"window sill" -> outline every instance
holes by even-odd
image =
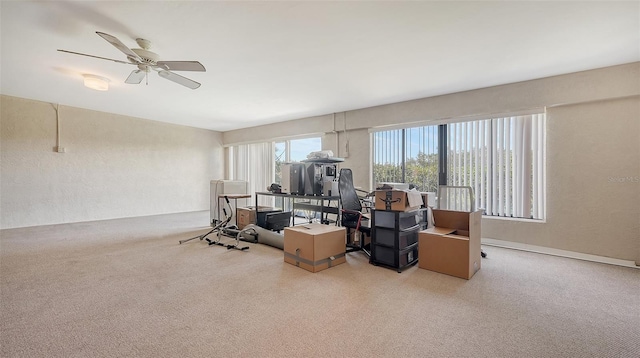
[[[509,221],[513,221],[530,223],[539,224],[544,224],[546,223],[546,219],[536,219],[518,218],[510,217],[496,216],[482,215],[483,220],[484,219],[496,220]]]

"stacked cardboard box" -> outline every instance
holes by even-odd
[[[312,272],[316,272],[327,269],[346,262],[345,254],[346,248],[346,229],[341,227],[313,223],[284,228],[284,261],[291,264]]]
[[[454,211],[433,209],[434,227],[419,232],[419,267],[425,269],[442,273],[466,279],[470,279],[481,267],[481,223],[482,211],[468,212]]]
[[[421,207],[423,203],[423,201],[421,193],[414,190],[400,190],[391,189],[387,190],[375,190],[375,210],[398,211],[409,211],[417,209]]]

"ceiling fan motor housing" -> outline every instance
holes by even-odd
[[[150,71],[150,67],[156,66],[160,56],[155,53],[145,49],[134,48],[130,49],[137,54],[141,58],[142,62],[138,64],[138,68],[147,72]],[[133,62],[139,62],[134,59]]]

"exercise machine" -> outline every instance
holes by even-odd
[[[229,224],[233,218],[233,211],[228,198],[225,194],[224,198],[229,211],[227,214],[227,208],[222,208],[224,215],[224,220],[217,222],[211,230],[204,234],[187,239],[178,241],[181,244],[196,239],[207,241],[209,246],[214,245],[222,246],[228,249],[234,249],[242,251],[249,249],[249,246],[240,246],[240,235],[242,231],[239,231],[229,226]],[[222,235],[234,237],[236,242],[233,244],[226,244],[221,241]],[[206,237],[216,232],[216,239],[211,239]]]

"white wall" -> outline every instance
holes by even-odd
[[[609,178],[616,177],[640,178],[640,63],[623,65],[482,89],[339,113],[334,127],[332,115],[307,118],[257,128],[225,132],[222,137],[225,144],[266,140],[273,134],[285,135],[289,133],[302,134],[310,128],[327,132],[328,143],[339,148],[324,147],[343,154],[343,145],[348,137],[350,144],[349,154],[342,166],[353,168],[355,185],[368,188],[371,169],[368,128],[419,123],[441,123],[448,119],[548,107],[547,142],[547,223],[542,223],[489,219],[483,219],[483,237],[640,262],[640,182],[633,180],[620,183],[609,182]],[[348,136],[343,132],[345,116]],[[339,133],[337,140],[333,132],[336,128]]]
[[[1,96],[0,193],[0,228],[9,228],[203,210],[209,209],[209,180],[223,178],[222,133],[64,106],[59,107],[61,143],[67,153],[56,153],[52,150],[56,145],[56,112],[53,104],[5,96]]]

